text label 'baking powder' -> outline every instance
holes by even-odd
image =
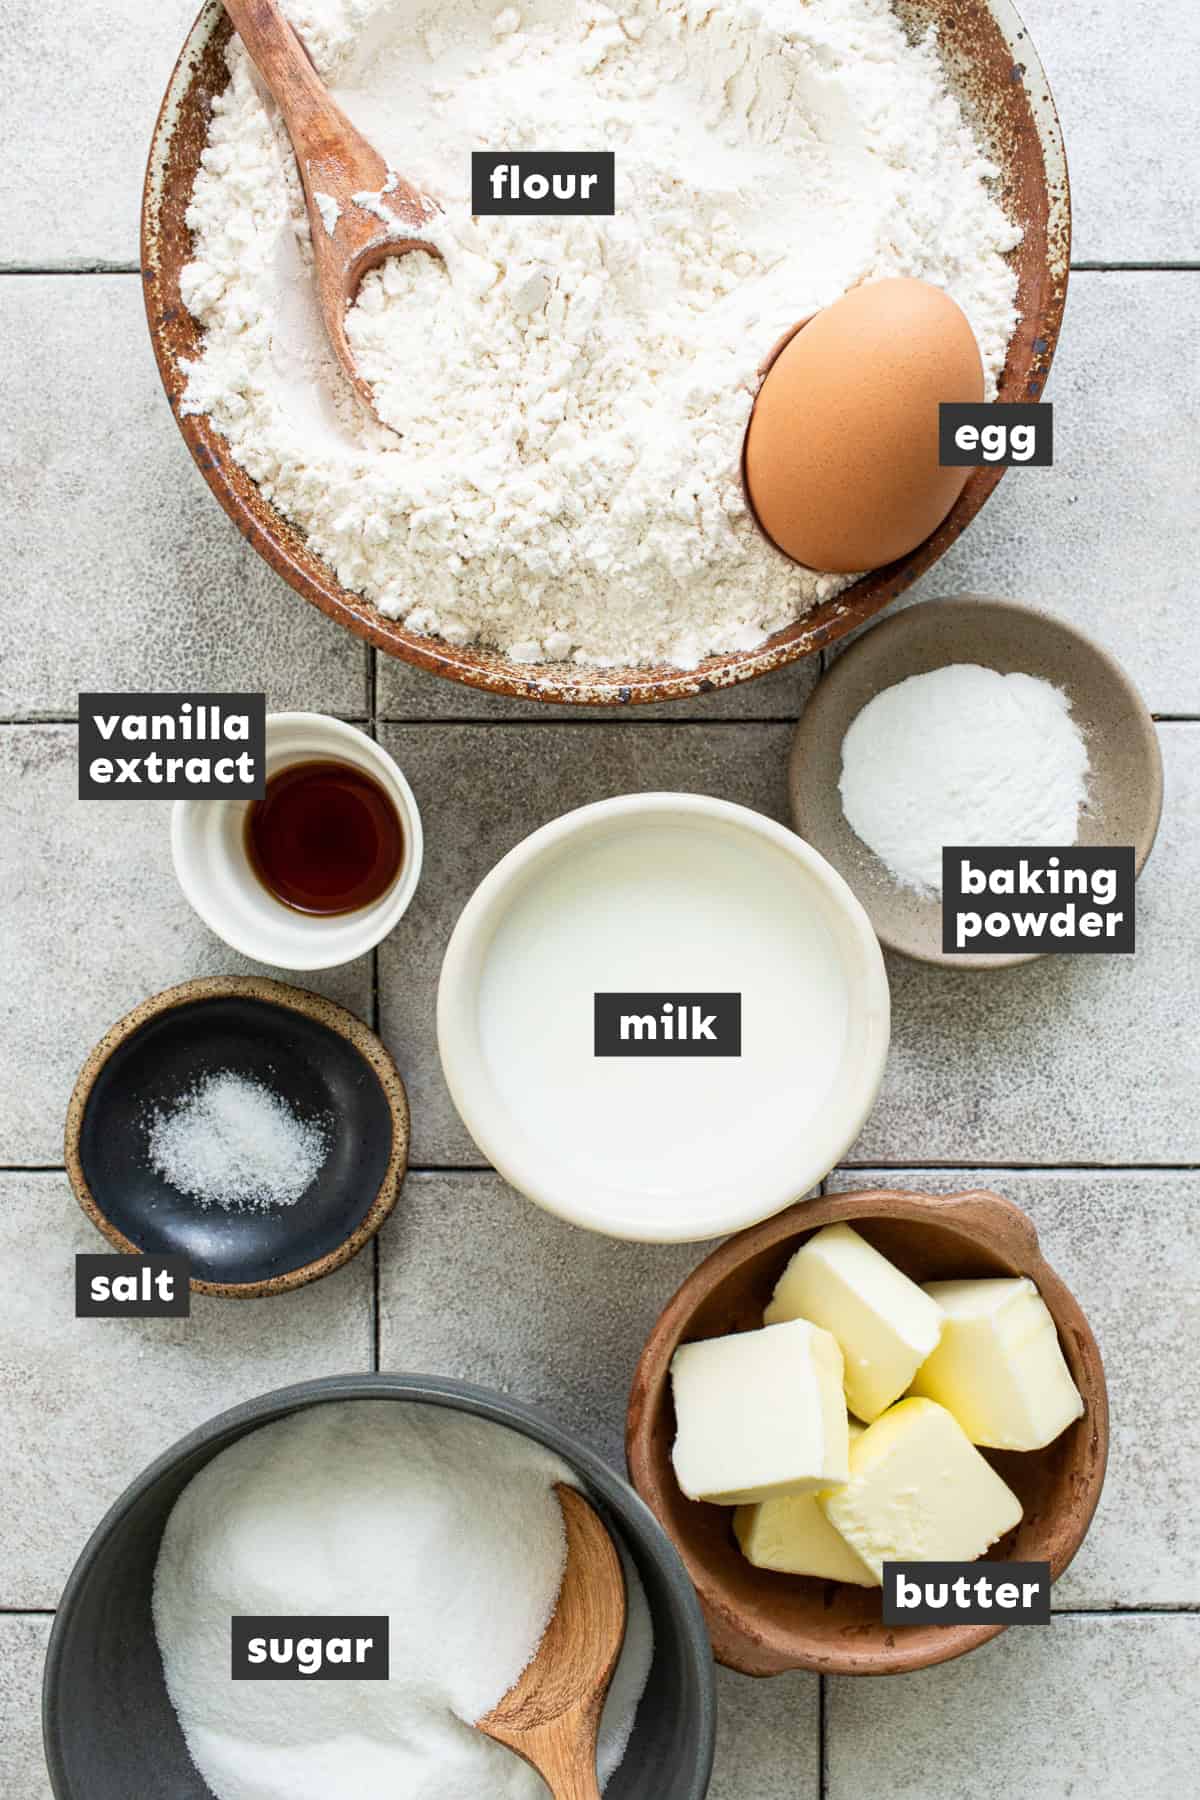
[[[1134,848],[1042,848],[946,847],[943,851],[942,950],[949,954],[1084,953],[1132,954],[1135,949]]]

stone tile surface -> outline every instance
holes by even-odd
[[[1019,11],[1031,33],[1053,93],[1063,127],[1072,184],[1074,261],[1092,262],[1180,262],[1200,258],[1200,188],[1184,172],[1194,131],[1195,83],[1200,61],[1200,9],[1184,0],[1021,0]]]
[[[245,543],[192,463],[163,394],[146,328],[140,280],[134,275],[0,279],[0,384],[6,423],[0,446],[0,485],[6,500],[5,556],[0,567],[0,718],[75,715],[79,690],[261,689],[273,710],[309,708],[360,716],[366,711],[366,648],[300,598]],[[77,141],[60,137],[73,159],[81,154]]]
[[[757,1681],[718,1668],[717,1675],[719,1725],[716,1760],[708,1800],[817,1800],[820,1793],[819,1684],[817,1676],[801,1672]]]
[[[50,0],[28,9],[7,0],[0,7],[0,63],[4,67],[8,154],[0,171],[0,268],[137,262],[142,179],[153,126],[174,63],[198,7],[195,0],[103,0],[88,6],[77,0]]]
[[[19,1456],[5,1455],[5,1479],[0,1485],[0,1608],[52,1608],[77,1555],[107,1507],[148,1463],[185,1433],[236,1403],[301,1379],[370,1368],[372,1266],[369,1252],[329,1278],[294,1293],[262,1300],[226,1301],[193,1295],[191,1318],[160,1320],[77,1320],[74,1315],[74,1257],[105,1248],[60,1174],[0,1174],[0,1394],[8,1443],[20,1446]]]
[[[1176,723],[1160,726],[1167,795],[1158,841],[1137,888],[1137,952],[1133,957],[1050,956],[1014,969],[972,975],[888,957],[892,996],[892,1045],[880,1100],[847,1162],[1168,1163],[1200,1162],[1200,1052],[1194,1022],[1200,994],[1200,945],[1193,896],[1200,873],[1200,845],[1195,826],[1200,806],[1200,725]]]
[[[63,1119],[71,1090],[86,1055],[108,1028],[136,1003],[165,987],[201,975],[261,970],[228,948],[192,912],[174,878],[169,845],[169,804],[155,801],[77,802],[76,728],[69,726],[0,726],[0,1093],[0,1164],[61,1164]],[[370,1001],[370,962],[366,960],[300,980],[365,1016]]]
[[[385,726],[379,736],[409,777],[428,827],[421,888],[400,926],[379,950],[380,1027],[408,1085],[414,1120],[413,1165],[477,1164],[483,1160],[459,1121],[441,1075],[435,1040],[435,995],[443,954],[455,921],[476,885],[502,855],[541,824],[582,804],[629,792],[664,790],[708,793],[744,804],[782,820],[786,811],[784,768],[788,727],[763,725],[660,727],[629,724],[568,726],[512,724],[487,732],[472,726]]]
[[[622,1470],[626,1404],[633,1373],[648,1334],[670,1296],[711,1245],[644,1245],[614,1241],[576,1228],[543,1212],[489,1172],[410,1174],[395,1215],[381,1234],[380,1366],[451,1375],[512,1393],[540,1407]]]
[[[969,529],[901,603],[967,592],[1014,599],[1068,620],[1107,648],[1135,680],[1152,712],[1200,715],[1200,616],[1192,593],[1193,531],[1200,504],[1200,480],[1195,459],[1180,452],[1200,432],[1200,392],[1195,314],[1200,304],[1200,272],[1080,273],[1072,277],[1064,328],[1046,394],[1054,406],[1055,448],[1052,469],[1011,469]]]
[[[1148,1800],[1194,1791],[1200,1739],[1200,1618],[1160,1617],[1059,1617],[1047,1628],[1014,1629],[960,1660],[918,1673],[881,1680],[832,1679],[827,1693],[828,1800],[857,1800],[885,1792],[894,1800],[991,1800],[992,1795],[1021,1796],[1023,1800],[1078,1800],[1087,1795]]]
[[[827,1186],[839,1190],[881,1186],[945,1194],[982,1186],[1002,1194],[1031,1213],[1048,1260],[1081,1303],[1099,1343],[1109,1391],[1112,1436],[1106,1483],[1095,1520],[1076,1560],[1054,1588],[1054,1604],[1059,1609],[1148,1606],[1200,1606],[1200,1545],[1195,1528],[1195,1420],[1200,1410],[1200,1370],[1194,1349],[1200,1330],[1200,1213],[1195,1175],[1142,1170],[1117,1173],[978,1169],[955,1171],[908,1169],[835,1172]]]
[[[43,1755],[40,1716],[42,1671],[52,1620],[41,1617],[0,1616],[0,1766],[9,1800],[53,1800]]]

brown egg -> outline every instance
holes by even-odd
[[[782,349],[763,381],[747,430],[744,473],[750,503],[764,531],[786,555],[814,570],[850,573],[875,569],[909,553],[936,528],[952,508],[972,471],[938,466],[939,403],[983,401],[983,368],[973,330],[961,309],[944,291],[920,280],[895,278],[859,286],[810,320]]]

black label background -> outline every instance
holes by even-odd
[[[1051,1623],[1049,1562],[995,1562],[978,1560],[971,1562],[884,1562],[882,1571],[883,1623],[890,1627],[915,1624],[956,1625],[964,1623],[1045,1624]],[[964,1608],[949,1602],[943,1609],[924,1605],[900,1608],[895,1603],[900,1575],[923,1587],[930,1583],[952,1583],[961,1577],[971,1584],[984,1574],[995,1587],[1009,1581],[1017,1586],[1022,1602],[1024,1586],[1036,1581],[1039,1589],[1031,1609],[1021,1603],[1011,1608],[996,1605],[984,1606],[973,1601]]]
[[[78,796],[81,800],[157,800],[181,798],[243,800],[263,797],[265,786],[266,697],[264,693],[141,693],[79,693]],[[126,740],[118,726],[110,740],[103,739],[96,725],[97,716],[119,715],[120,719],[136,716],[174,715],[178,721],[182,703],[190,703],[193,719],[201,708],[219,707],[223,716],[246,715],[250,729],[246,739],[190,738]],[[153,750],[162,758],[196,756],[216,760],[250,754],[254,772],[251,782],[198,782],[182,778],[152,783],[143,778],[137,783],[116,781],[118,758],[143,760]],[[108,783],[95,780],[88,772],[96,758],[106,758],[113,766],[113,779]]]
[[[546,152],[522,151],[472,152],[472,214],[477,215],[534,216],[571,215],[612,215],[615,211],[615,153],[610,151],[582,152]],[[493,169],[516,162],[520,178],[540,174],[552,182],[553,175],[596,175],[598,179],[586,201],[578,197],[579,179],[576,183],[577,193],[574,199],[556,199],[552,191],[540,200],[506,191],[499,199],[493,197],[491,179]]]
[[[1132,954],[1136,947],[1134,850],[1130,847],[1076,847],[1033,849],[949,846],[943,848],[942,952],[956,956],[1010,953]],[[1018,870],[1021,863],[1044,869],[1052,856],[1057,859],[1060,870],[1112,868],[1117,875],[1113,900],[1105,907],[1087,894],[1080,895],[961,893],[961,861],[964,857],[988,875],[999,869]],[[1013,928],[1000,938],[980,934],[959,945],[957,926],[959,913],[1056,913],[1073,902],[1077,913],[1096,912],[1105,918],[1114,911],[1123,915],[1115,935],[1061,937],[1051,935],[1048,929],[1039,936],[1018,934]]]
[[[594,1054],[599,1057],[736,1057],[741,1055],[741,993],[666,993],[597,993],[594,998]],[[666,1039],[661,1035],[661,1011],[666,1002],[676,1007],[676,1017],[686,1007],[690,1024],[693,1006],[699,1008],[702,1015],[715,1015],[712,1027],[716,1040]],[[660,1023],[656,1038],[622,1039],[618,1028],[622,1015],[649,1015]]]
[[[387,1681],[390,1673],[390,1619],[386,1616],[236,1616],[231,1617],[231,1679],[238,1681],[296,1681],[308,1683],[355,1680]],[[268,1661],[252,1664],[248,1660],[248,1648],[251,1638],[293,1639],[293,1654],[296,1642],[310,1637],[321,1640],[323,1648],[321,1669],[315,1674],[303,1674],[294,1660],[289,1666]],[[323,1649],[332,1638],[373,1638],[373,1644],[364,1662],[328,1664]]]
[[[1050,467],[1053,461],[1053,408],[1051,402],[997,404],[941,403],[939,409],[939,464],[944,467]],[[961,425],[972,425],[981,433],[990,426],[1001,425],[1006,431],[1006,449],[1002,456],[986,456],[981,444],[971,451],[961,450],[954,441],[956,433]],[[1011,431],[1016,426],[1033,426],[1035,450],[1030,457],[1016,458],[1011,451]]]
[[[190,1317],[190,1263],[187,1256],[180,1254],[146,1256],[115,1253],[81,1253],[76,1255],[75,1288],[75,1311],[78,1318],[157,1317]],[[96,1275],[104,1275],[112,1279],[123,1276],[134,1276],[140,1281],[144,1268],[149,1268],[156,1276],[159,1271],[169,1272],[175,1276],[175,1298],[168,1302],[156,1297],[149,1300],[119,1301],[112,1299],[97,1301],[91,1296],[91,1282]]]

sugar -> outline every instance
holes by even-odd
[[[556,1604],[564,1564],[565,1537],[554,1483],[573,1480],[567,1465],[517,1433],[448,1409],[375,1400],[319,1406],[248,1435],[216,1458],[187,1486],[167,1522],[156,1568],[153,1611],[167,1687],[197,1768],[218,1800],[360,1800],[363,1795],[393,1794],[410,1800],[544,1800],[545,1786],[519,1758],[471,1729],[509,1690],[532,1658]],[[386,1682],[230,1682],[230,1618],[234,1615],[322,1614],[390,1618],[390,1679]],[[626,1641],[602,1722],[599,1770],[606,1780],[624,1754],[653,1655],[650,1612],[632,1564],[623,1556],[630,1601]]]
[[[148,1154],[151,1165],[174,1187],[203,1206],[216,1205],[229,1209],[266,1209],[294,1204],[315,1180],[329,1152],[328,1124],[302,1118],[278,1095],[264,1085],[226,1070],[201,1079],[174,1106],[155,1110],[149,1123]]]

